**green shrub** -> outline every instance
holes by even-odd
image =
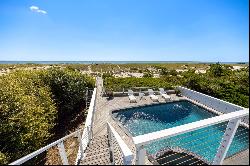
[[[142,78],[137,78],[133,77],[127,78],[119,78],[107,77],[104,81],[105,88],[108,89],[106,90],[112,89],[115,91],[122,91],[123,87],[126,90],[135,87],[145,87],[160,88],[160,87],[168,89],[173,89],[173,87],[169,82],[162,78],[146,78],[148,77]]]
[[[170,70],[162,68],[161,72],[161,78],[105,78],[104,85],[106,90],[110,89],[114,89],[114,91],[122,91],[123,87],[126,90],[133,87],[155,87],[153,88],[163,87],[167,89],[171,89],[175,86],[183,86],[191,89],[232,103],[245,107],[249,108],[249,68],[233,71],[227,65],[213,64],[206,74],[196,74],[194,69],[190,69],[184,72],[177,75],[173,70],[170,77]]]
[[[54,101],[55,101],[59,111],[59,116],[63,116],[69,114],[71,114],[74,110],[79,108],[83,104],[85,100],[86,88],[87,87],[92,89],[94,86],[94,80],[86,75],[81,74],[80,72],[76,72],[71,70],[49,69],[49,70],[41,72],[39,76],[44,83],[51,88],[51,93],[52,91]]]
[[[0,165],[4,165],[8,164],[8,158],[4,153],[0,152]]]
[[[55,69],[35,71],[26,71],[20,70],[6,75],[0,76],[0,137],[1,135],[0,144],[0,164],[13,161],[18,159],[46,145],[53,137],[52,137],[55,133],[55,127],[68,115],[74,114],[74,111],[83,105],[84,103],[86,87],[93,88],[94,84],[94,80],[78,72],[70,70],[62,70],[53,68]]]
[[[143,75],[144,78],[152,78],[153,76],[154,75],[150,72],[145,72]]]
[[[55,104],[51,98],[52,94],[49,87],[43,84],[43,83],[37,76],[36,72],[19,71],[0,77],[0,133],[1,137],[0,142],[0,150],[3,153],[8,152],[10,155],[10,161],[17,159],[30,153],[45,145],[46,142],[52,135],[50,131],[54,126],[57,112],[56,109]]]
[[[228,68],[231,68],[227,65],[222,65],[218,62],[219,63],[213,64],[210,65],[210,69],[208,71],[209,74],[215,77],[219,77],[227,75],[231,73],[231,70]]]
[[[104,79],[108,77],[114,77],[113,74],[109,73],[103,73],[102,78]]]

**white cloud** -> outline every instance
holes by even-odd
[[[44,10],[39,9],[39,7],[35,6],[31,6],[30,9],[32,12],[43,13],[41,14],[46,14],[48,13]]]

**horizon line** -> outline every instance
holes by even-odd
[[[123,62],[123,64],[136,63],[240,63],[249,64],[249,61],[169,61],[161,60],[163,61],[156,60],[152,61],[148,60],[142,61],[120,61],[116,60],[112,61],[98,60],[86,60],[88,61],[82,60],[71,60],[73,61],[67,60],[38,60],[34,61],[30,60],[0,60],[0,64],[9,64],[3,62],[17,62],[15,63],[10,63],[13,64],[21,64],[18,62],[25,63],[34,63],[39,62],[40,64],[44,64],[41,62],[53,62],[64,63],[62,62],[69,63],[85,62],[94,63],[98,62],[103,63],[121,62]],[[127,63],[124,63],[125,62]]]

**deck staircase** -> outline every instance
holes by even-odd
[[[112,163],[111,158],[110,149],[107,132],[107,116],[103,115],[102,112],[99,112],[102,106],[99,102],[103,103],[102,102],[103,98],[99,98],[100,94],[100,90],[102,86],[102,79],[97,79],[97,85],[98,92],[97,90],[98,101],[96,105],[97,109],[94,119],[93,124],[94,127],[92,132],[93,136],[93,137],[85,152],[84,158],[80,161],[80,165],[111,165]]]
[[[91,141],[89,146],[88,147],[85,152],[85,156],[83,159],[80,163],[80,165],[110,165],[112,164],[110,151],[109,148],[109,144],[107,135],[102,135],[104,136],[99,136],[95,138]]]
[[[76,131],[52,143],[41,148],[36,151],[17,160],[9,164],[12,165],[19,165],[29,161],[30,160],[51,148],[54,148],[58,150],[58,157],[60,157],[59,161],[56,159],[52,161],[52,165],[54,161],[55,163],[60,162],[64,165],[68,165],[73,163],[76,165],[113,165],[117,163],[120,165],[131,165],[133,157],[132,153],[126,145],[112,126],[108,122],[110,117],[109,114],[109,110],[103,109],[106,104],[106,99],[101,97],[102,79],[97,79],[97,87],[92,91],[86,91],[86,96],[92,96],[90,101],[90,99],[85,100],[86,106],[89,110],[87,115],[84,128]],[[76,157],[76,159],[73,159],[74,157],[68,155],[68,147],[63,145],[66,144],[66,139],[71,139],[73,138],[77,138],[76,140],[79,145]],[[112,105],[109,106],[112,107]]]

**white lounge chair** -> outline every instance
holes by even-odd
[[[163,99],[164,98],[166,100],[171,100],[171,97],[168,95],[166,93],[163,88],[159,88],[160,93]]]
[[[132,90],[128,90],[128,95],[130,102],[136,102],[136,99],[134,95]]]
[[[149,95],[152,101],[159,101],[159,99],[154,93],[152,89],[148,89]]]
[[[139,99],[142,100],[144,95],[146,95],[144,93],[140,92],[139,93]],[[145,99],[145,98],[144,97],[144,99]]]

